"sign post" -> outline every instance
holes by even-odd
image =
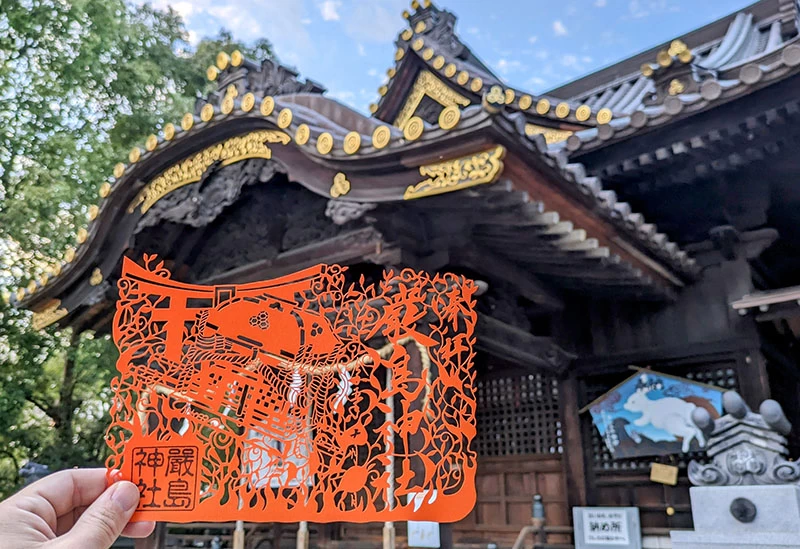
[[[634,507],[573,507],[573,517],[575,528],[575,549],[641,549],[641,533],[638,508]]]

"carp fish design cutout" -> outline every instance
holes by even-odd
[[[468,514],[475,504],[476,452],[469,447],[475,435],[474,359],[474,283],[456,275],[430,275],[407,270],[386,273],[376,285],[346,285],[343,267],[321,265],[270,281],[233,285],[202,286],[177,282],[154,256],[144,256],[144,267],[124,258],[112,335],[120,352],[113,386],[112,421],[106,437],[112,453],[107,462],[110,480],[130,480],[140,487],[141,499],[133,519],[178,522],[242,520],[268,522],[458,521]]]

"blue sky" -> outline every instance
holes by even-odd
[[[684,33],[752,3],[746,0],[434,0],[436,5],[454,12],[458,18],[456,31],[478,56],[508,83],[533,93],[542,92]],[[301,74],[326,85],[330,95],[363,112],[378,98],[377,89],[386,78],[386,70],[393,64],[394,40],[405,27],[402,11],[410,8],[407,0],[151,0],[157,7],[172,6],[183,15],[194,41],[225,27],[244,41],[266,36],[273,43],[276,54],[281,61],[296,68]]]

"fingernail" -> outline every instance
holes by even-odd
[[[139,502],[140,496],[139,490],[133,483],[125,481],[121,481],[116,483],[115,483],[111,498],[123,511],[128,512],[136,508]]]

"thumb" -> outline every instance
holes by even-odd
[[[120,535],[133,514],[139,502],[140,494],[138,487],[133,482],[121,481],[113,484],[86,510],[68,533],[62,537],[65,547],[79,547],[83,549],[109,549]]]

